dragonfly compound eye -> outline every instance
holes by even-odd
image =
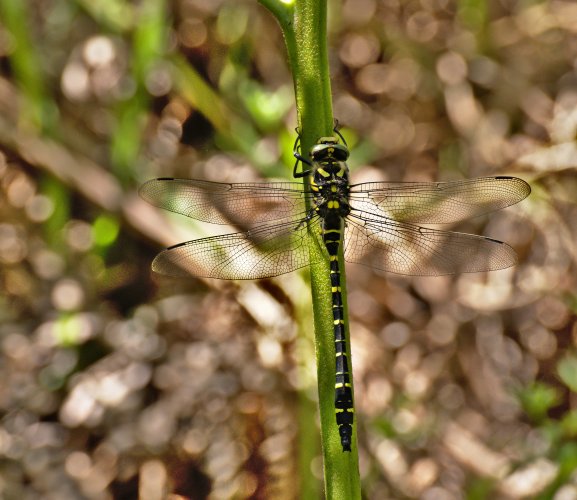
[[[346,161],[350,155],[347,147],[334,141],[335,142],[320,142],[322,138],[311,150],[310,154],[312,161],[322,163],[334,161]]]

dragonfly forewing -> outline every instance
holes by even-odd
[[[304,198],[303,185],[299,183],[284,182],[270,183],[239,183],[235,184],[189,179],[162,178],[148,181],[139,190],[141,197],[153,205],[197,220],[217,224],[235,224],[247,228],[287,218],[296,218],[304,216]]]
[[[502,176],[447,182],[427,183],[399,182],[401,183],[379,182],[365,183],[351,186],[351,204],[357,210],[369,213],[377,217],[384,217],[401,222],[421,224],[442,224],[458,222],[495,211],[517,203],[529,195],[530,187],[526,182],[518,178]]]

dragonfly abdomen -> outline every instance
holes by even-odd
[[[340,278],[340,273],[338,255],[330,255],[330,270],[332,303],[336,364],[335,395],[335,408],[336,420],[339,430],[343,451],[351,451],[352,429],[352,425],[354,417],[354,411],[352,391],[351,387],[347,352],[346,337]]]
[[[336,362],[335,395],[335,413],[343,451],[351,451],[352,431],[352,426],[354,418],[354,409],[347,351],[346,333],[344,319],[344,311],[342,298],[340,270],[338,255],[342,240],[342,219],[330,211],[324,219],[323,240],[329,256],[333,325]]]

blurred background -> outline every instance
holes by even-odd
[[[157,210],[137,198],[137,187],[151,177],[171,176],[233,181],[291,177],[296,120],[293,87],[280,30],[271,14],[254,0],[75,0],[0,0],[0,497],[8,499],[322,498],[322,480],[310,298],[307,270],[259,282],[169,279],[151,275],[150,262],[162,247],[224,230]],[[457,229],[507,241],[519,253],[519,266],[496,272],[436,278],[400,277],[349,264],[347,270],[361,475],[366,499],[577,498],[577,355],[575,239],[577,231],[577,3],[570,1],[489,0],[330,0],[329,36],[334,108],[350,146],[352,180],[433,181],[505,174],[529,181],[533,194],[516,206],[460,225]]]

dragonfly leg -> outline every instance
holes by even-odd
[[[338,135],[338,136],[342,141],[344,145],[348,147],[348,145],[345,139],[339,130],[339,124],[338,119],[335,119],[334,122],[335,124],[333,129],[334,133]]]
[[[303,219],[299,221],[298,225],[295,227],[295,231],[300,229],[304,226],[303,225],[307,223],[314,218],[317,213],[317,212],[315,208],[311,208]]]
[[[302,163],[312,167],[312,163],[308,159],[301,155],[300,150],[300,133],[299,128],[295,129],[297,133],[297,137],[293,146],[293,154],[296,159],[295,164],[293,170],[293,178],[301,178],[310,175],[312,169],[305,170],[300,171],[302,172],[297,172],[297,168],[300,161]]]

